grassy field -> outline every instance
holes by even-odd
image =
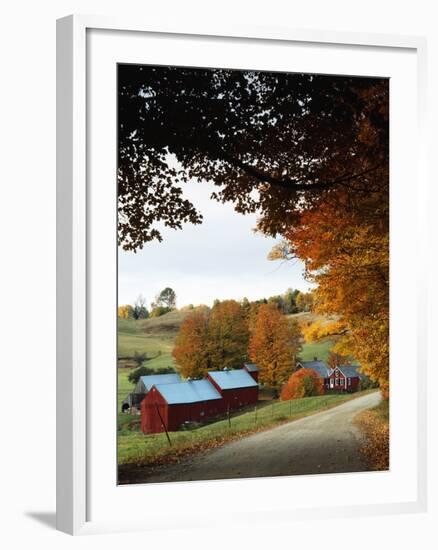
[[[145,365],[153,369],[159,370],[165,367],[174,367],[174,362],[171,353],[173,348],[174,340],[181,324],[188,313],[176,311],[167,314],[160,317],[136,321],[131,319],[127,320],[121,319],[118,320],[118,358],[133,357],[135,353],[139,354],[146,353],[148,358]]]
[[[259,404],[257,408],[257,416],[254,408],[246,412],[238,414],[232,417],[230,427],[227,418],[189,431],[170,432],[172,445],[170,446],[164,433],[145,435],[138,431],[138,426],[134,425],[127,429],[127,424],[119,430],[118,441],[118,464],[135,464],[150,465],[179,460],[182,455],[197,452],[218,446],[224,443],[287,421],[298,419],[335,406],[363,394],[364,392],[354,394],[317,396],[289,401]]]

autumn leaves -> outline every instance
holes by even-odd
[[[225,368],[241,368],[244,362],[249,359],[258,365],[260,382],[278,391],[293,371],[297,354],[301,348],[301,334],[297,323],[288,319],[275,304],[246,303],[242,304],[234,300],[218,302],[211,308],[201,307],[192,312],[183,323],[176,339],[173,355],[183,377],[201,378],[210,370],[221,370]]]
[[[256,363],[259,369],[259,378],[260,382],[278,391],[291,374],[295,367],[296,357],[301,348],[301,335],[298,323],[290,320],[271,304],[263,304],[257,310],[249,343],[249,358]]]

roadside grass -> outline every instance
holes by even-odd
[[[311,397],[288,401],[259,403],[257,407],[243,413],[232,415],[229,426],[228,419],[220,420],[191,430],[170,432],[171,445],[169,445],[165,434],[144,434],[136,429],[128,429],[129,420],[119,426],[118,439],[118,465],[131,464],[148,466],[179,461],[182,456],[193,454],[222,445],[228,442],[278,425],[323,411],[365,394],[369,391],[343,395],[339,394]]]
[[[370,469],[375,470],[389,470],[389,400],[383,399],[376,407],[362,412],[357,415],[354,420],[355,423],[364,435],[364,441],[360,450],[367,460]]]

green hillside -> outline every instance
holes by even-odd
[[[118,319],[118,348],[119,366],[124,366],[133,367],[132,358],[137,354],[141,354],[146,353],[147,357],[145,364],[150,368],[158,370],[165,367],[175,366],[171,353],[173,348],[175,338],[180,326],[188,312],[174,311],[159,317],[141,320],[125,319]]]

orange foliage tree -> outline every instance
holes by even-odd
[[[311,369],[302,368],[292,374],[281,390],[280,399],[283,400],[288,400],[319,395],[324,394],[323,380]]]
[[[261,304],[259,308],[250,339],[249,348],[249,358],[258,365],[260,382],[278,391],[283,383],[287,380],[295,365],[296,357],[301,348],[301,334],[297,322],[291,323],[285,315],[279,310],[275,304]]]
[[[330,323],[316,322],[305,330],[306,341],[314,341],[325,337],[336,336],[337,340],[334,351],[343,355],[355,357],[361,365],[364,373],[379,383],[385,395],[388,395],[389,363],[389,239],[388,226],[389,196],[383,192],[370,193],[359,198],[339,190],[314,207],[303,211],[299,217],[299,223],[293,224],[287,234],[290,251],[305,261],[308,278],[317,284],[314,311],[330,316],[336,316],[337,320]]]
[[[209,311],[205,308],[201,308],[188,315],[182,324],[176,339],[174,348],[172,354],[179,367],[182,377],[201,378],[207,372],[209,365],[208,338]]]
[[[348,357],[340,354],[333,351],[329,351],[327,363],[330,368],[333,369],[338,366],[345,366],[350,365],[350,361]]]
[[[218,370],[226,368],[232,369],[241,367],[247,356],[248,343],[249,339],[248,324],[245,310],[241,304],[234,300],[226,300],[217,303],[213,306],[209,320],[208,340],[209,362],[210,368]]]
[[[247,315],[241,304],[233,300],[226,300],[216,303],[210,311],[207,307],[197,308],[187,316],[181,326],[175,342],[175,346],[172,354],[180,369],[181,374],[185,377],[200,378],[204,376],[208,370],[221,370],[225,368],[233,369],[241,367],[247,358],[248,343],[249,337]]]

